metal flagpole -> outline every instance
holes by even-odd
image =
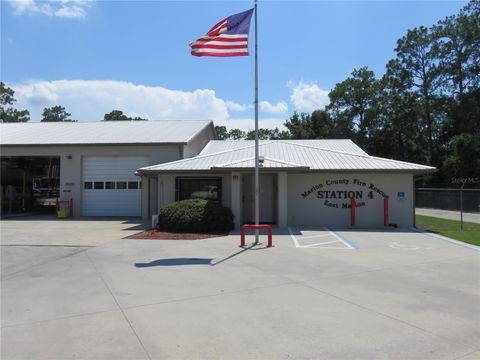
[[[258,127],[258,113],[259,115],[258,106],[258,31],[257,0],[255,0],[254,13],[255,11],[255,77],[255,99],[254,103],[255,111],[255,225],[259,225],[259,160],[259,150]],[[259,231],[257,228],[255,231],[255,245],[259,243]]]

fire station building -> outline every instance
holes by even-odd
[[[146,220],[158,212],[161,207],[172,202],[190,198],[205,198],[219,201],[232,210],[236,227],[254,220],[254,141],[226,141],[216,140],[212,121],[124,121],[118,122],[46,123],[1,124],[2,190],[10,185],[16,189],[16,204],[31,204],[34,200],[33,188],[38,179],[58,179],[58,197],[74,199],[74,216],[141,216]],[[402,227],[414,226],[414,175],[437,171],[433,167],[370,156],[350,140],[260,140],[260,221],[281,227],[302,225],[347,226],[350,220],[350,207],[354,198],[356,210],[356,226],[371,227],[383,226],[385,199],[388,203],[389,223]]]

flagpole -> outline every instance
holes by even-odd
[[[257,0],[255,0],[254,12],[255,12],[255,74],[255,99],[254,103],[255,111],[255,225],[259,225],[259,184],[259,150],[258,127],[258,119],[259,115],[258,106],[258,33]],[[256,229],[255,234],[255,244],[259,244],[259,231],[260,230]]]

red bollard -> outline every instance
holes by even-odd
[[[263,224],[257,225],[249,224],[245,224],[241,226],[241,238],[240,247],[244,247],[245,245],[245,231],[248,229],[259,230],[264,229],[262,230],[267,230],[268,234],[268,243],[267,247],[271,247],[273,246],[272,235],[272,229],[270,225]]]
[[[244,247],[245,245],[245,225],[242,225],[241,228],[241,240],[240,247]]]
[[[389,216],[388,201],[388,197],[384,197],[384,225],[385,227],[389,226]]]
[[[73,217],[73,199],[70,199],[69,203],[70,211],[70,217]]]
[[[350,226],[355,226],[356,214],[356,203],[355,198],[351,198],[351,213]]]

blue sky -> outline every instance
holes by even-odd
[[[32,121],[39,121],[43,108],[59,104],[65,106],[74,119],[82,121],[101,120],[107,111],[119,109],[130,115],[147,117],[151,119],[209,119],[232,128],[252,129],[254,67],[253,56],[233,58],[192,57],[187,44],[206,33],[218,20],[253,7],[253,1],[104,1],[82,0],[42,1],[13,1],[1,0],[1,79],[16,91],[17,107],[30,109]],[[396,40],[409,29],[420,25],[429,26],[449,15],[457,13],[467,2],[445,1],[354,1],[263,1],[259,0],[259,35],[261,126],[268,127],[280,126],[294,111],[310,112],[328,103],[327,93],[338,82],[342,81],[356,68],[367,66],[382,76],[386,62],[393,57]]]

